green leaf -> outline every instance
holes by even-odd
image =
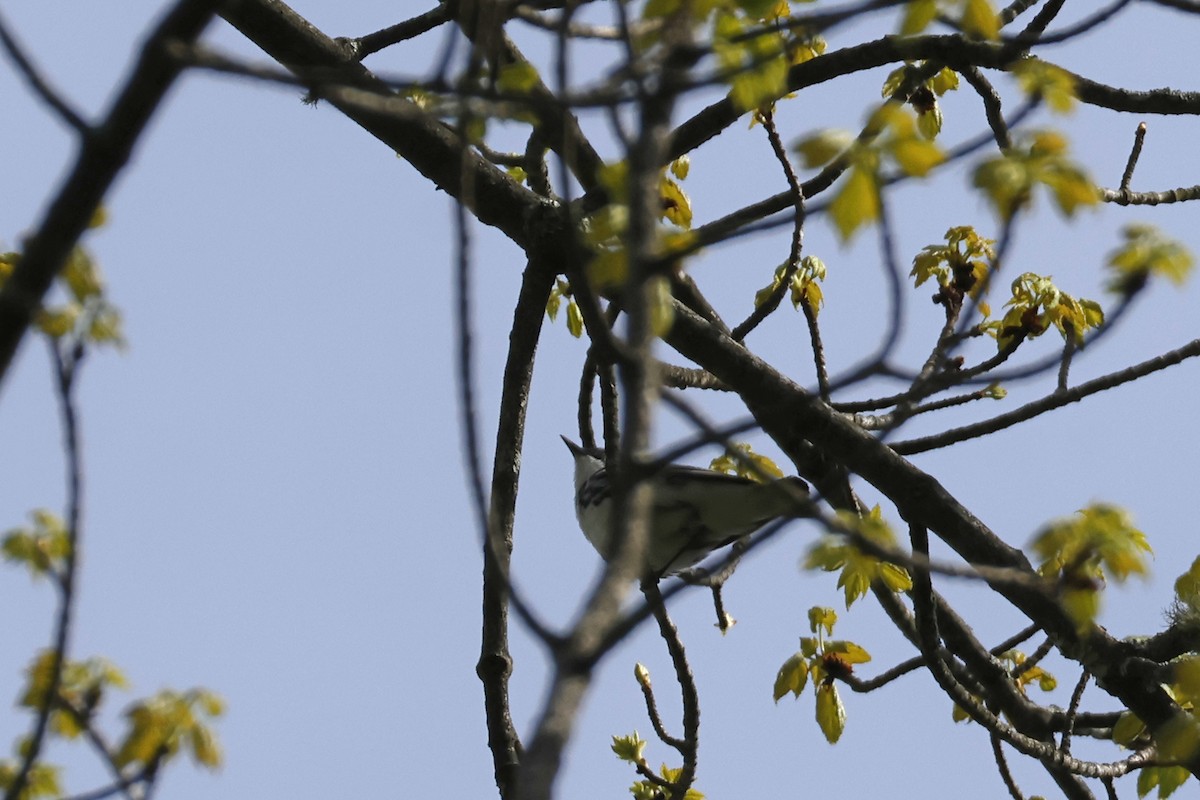
[[[725,453],[710,462],[710,469],[727,474],[732,474],[761,482],[784,477],[784,473],[774,461],[766,456],[755,452],[749,443],[735,442],[732,449],[727,449]]]
[[[837,620],[837,614],[832,608],[826,607],[818,607],[814,606],[808,610],[808,617],[810,629],[814,634],[818,634],[820,629],[824,629],[826,635],[831,635],[834,626]]]
[[[515,94],[526,94],[539,84],[540,78],[536,69],[532,64],[526,61],[517,61],[504,65],[501,69],[497,83],[497,87],[503,92]]]
[[[802,653],[798,652],[787,659],[778,671],[773,688],[773,698],[776,703],[790,692],[798,698],[807,683],[809,669],[807,661]]]
[[[816,720],[827,741],[832,744],[837,742],[844,731],[846,719],[845,709],[835,685],[831,683],[824,683],[817,687],[816,710]]]
[[[900,29],[900,35],[905,36],[914,35],[923,32],[936,17],[938,10],[936,0],[911,0],[907,3]]]
[[[126,713],[128,730],[113,760],[121,768],[135,763],[144,766],[156,765],[172,759],[185,743],[196,764],[212,769],[220,765],[220,752],[215,736],[204,718],[218,716],[223,709],[215,696],[204,690],[192,690],[182,693],[170,690],[164,690],[151,697],[134,704]]]
[[[1171,685],[1174,691],[1175,701],[1181,704],[1190,703],[1194,705],[1200,704],[1200,656],[1192,655],[1171,662]]]
[[[103,291],[103,282],[98,268],[91,256],[82,247],[76,246],[71,252],[61,274],[62,279],[67,285],[74,299],[81,303],[92,297],[100,295]]]
[[[685,154],[671,162],[669,168],[672,175],[679,180],[683,180],[687,178],[690,170],[690,160],[689,156]]]
[[[1142,224],[1132,224],[1124,227],[1121,233],[1125,241],[1121,247],[1109,254],[1108,264],[1115,274],[1107,286],[1109,290],[1127,294],[1143,285],[1148,278],[1154,276],[1163,276],[1177,285],[1182,285],[1194,267],[1194,259],[1189,250],[1180,242],[1168,238],[1153,226]]]
[[[665,276],[657,275],[648,279],[646,285],[648,296],[650,323],[651,330],[656,337],[663,338],[668,334],[673,326],[674,320],[674,307],[669,280]]]
[[[1191,776],[1185,768],[1177,766],[1167,767],[1149,767],[1142,769],[1139,773],[1137,784],[1138,797],[1143,797],[1156,787],[1158,788],[1157,796],[1161,799],[1167,798]]]
[[[996,40],[999,36],[1000,22],[998,16],[989,0],[966,0],[961,23],[965,33],[989,40]]]
[[[1011,68],[1020,86],[1027,95],[1044,99],[1053,111],[1060,113],[1067,113],[1073,110],[1076,100],[1076,82],[1074,76],[1061,68],[1033,57],[1018,60]]]
[[[690,200],[675,181],[665,175],[660,182],[660,193],[663,210],[662,214],[663,218],[686,230],[691,228],[693,215]]]
[[[1200,721],[1189,714],[1179,714],[1169,720],[1155,731],[1154,738],[1157,743],[1159,757],[1167,762],[1187,763],[1200,752]]]
[[[1144,533],[1133,526],[1132,520],[1127,512],[1113,505],[1098,503],[1082,509],[1075,517],[1057,522],[1043,529],[1033,543],[1034,550],[1042,557],[1043,563],[1039,569],[1043,575],[1051,575],[1066,571],[1074,571],[1084,575],[1106,574],[1122,582],[1132,574],[1147,575],[1149,570],[1145,555],[1153,552]]]
[[[1121,713],[1112,731],[1112,740],[1116,743],[1125,747],[1131,747],[1135,742],[1146,730],[1144,723],[1135,715],[1131,712],[1126,711]]]
[[[891,154],[903,171],[908,175],[922,177],[926,175],[935,167],[943,162],[945,157],[940,148],[930,140],[912,137],[896,142],[890,149]],[[937,127],[940,131],[940,114]],[[937,135],[935,130],[932,135]]]
[[[58,798],[64,795],[60,781],[61,769],[57,766],[39,761],[29,769],[24,788],[17,796],[17,800],[36,800],[40,798]],[[0,789],[10,790],[21,770],[19,762],[9,759],[0,761]]]
[[[1200,557],[1197,557],[1192,563],[1188,571],[1181,575],[1174,584],[1174,588],[1178,601],[1196,611],[1200,611]]]
[[[62,567],[70,550],[70,538],[64,522],[55,514],[45,509],[35,509],[30,515],[32,526],[12,529],[6,533],[0,548],[6,561],[25,565],[35,579]]]
[[[822,166],[832,161],[848,149],[854,144],[855,138],[850,132],[843,130],[826,129],[803,139],[794,144],[793,149],[802,157],[805,168],[814,168]]]
[[[579,338],[582,336],[584,329],[584,322],[582,312],[575,300],[572,298],[568,301],[566,322],[568,330],[574,338]]]
[[[847,243],[860,227],[873,223],[878,219],[880,211],[877,182],[874,174],[859,165],[850,169],[848,179],[830,205],[830,213],[842,241]]]
[[[837,586],[843,589],[847,608],[867,593],[872,583],[878,579],[895,591],[904,591],[911,587],[911,579],[903,568],[891,564],[885,571],[885,562],[861,551],[844,536],[825,536],[811,549],[805,563],[805,568],[820,568],[826,571],[841,570]],[[839,512],[838,517],[843,524],[857,531],[858,535],[886,548],[895,547],[895,537],[877,504],[867,516],[861,518],[851,512]]]
[[[622,737],[613,736],[611,748],[618,758],[624,761],[635,764],[640,763],[644,760],[644,751],[646,744],[635,730],[631,735]]]
[[[869,653],[863,648],[855,643],[841,640],[826,642],[824,649],[824,653],[837,653],[840,660],[848,664],[866,663],[872,659]]]

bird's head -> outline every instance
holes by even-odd
[[[570,451],[574,460],[575,470],[575,484],[577,488],[592,475],[605,466],[603,450],[585,448],[575,443],[563,435],[562,439]]]

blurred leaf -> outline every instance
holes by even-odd
[[[877,220],[880,212],[878,189],[875,176],[860,166],[855,166],[849,170],[849,177],[830,205],[830,213],[840,237],[843,242],[849,241],[858,229]]]
[[[1000,22],[998,16],[989,0],[966,0],[964,7],[961,24],[965,33],[989,40],[996,40],[999,36]]]
[[[1194,258],[1188,249],[1178,241],[1167,238],[1154,225],[1132,224],[1122,228],[1123,245],[1109,254],[1108,265],[1115,274],[1106,287],[1111,291],[1127,293],[1136,288],[1140,288],[1149,277],[1162,276],[1181,286],[1194,267]]]
[[[1156,731],[1154,737],[1158,747],[1158,756],[1165,761],[1176,763],[1187,763],[1200,752],[1200,723],[1191,714],[1181,713],[1170,719]]]
[[[81,247],[77,246],[72,249],[62,270],[61,277],[68,287],[75,300],[82,303],[91,297],[100,295],[103,290],[103,283],[97,266],[89,254]]]
[[[1179,601],[1193,610],[1200,611],[1200,557],[1196,557],[1188,570],[1177,579],[1174,585],[1176,597]]]
[[[793,149],[802,157],[805,168],[814,168],[822,166],[830,162],[847,150],[855,143],[855,137],[850,132],[843,130],[826,129],[801,140],[794,144]]]
[[[1027,57],[1016,62],[1012,67],[1012,72],[1016,77],[1021,88],[1028,96],[1042,98],[1053,111],[1060,113],[1067,113],[1073,110],[1076,99],[1076,83],[1073,75],[1059,67],[1034,57]]]
[[[1138,772],[1137,791],[1139,797],[1144,797],[1152,790],[1157,787],[1160,800],[1167,798],[1191,776],[1188,770],[1178,766],[1165,766],[1159,767],[1154,766],[1144,768]]]
[[[1112,731],[1112,740],[1116,743],[1125,747],[1132,747],[1136,741],[1146,730],[1144,723],[1135,715],[1131,712],[1126,711],[1121,713]]]
[[[70,549],[70,538],[64,522],[55,514],[45,509],[37,509],[30,513],[32,526],[11,529],[6,533],[0,548],[6,561],[24,565],[35,579],[62,568]]]
[[[192,690],[182,693],[170,690],[164,690],[151,697],[133,704],[125,713],[128,729],[117,751],[114,761],[120,767],[137,764],[147,767],[171,760],[185,743],[196,764],[212,769],[219,765],[221,759],[218,743],[206,719],[221,715],[224,708],[215,695],[205,690]]]
[[[656,337],[663,338],[670,332],[674,322],[674,307],[669,280],[665,276],[656,275],[649,278],[646,283],[649,300],[650,329]]]
[[[910,576],[902,567],[887,564],[863,552],[843,535],[830,535],[821,538],[810,550],[804,564],[805,569],[819,568],[825,571],[841,570],[837,586],[843,589],[847,608],[867,593],[872,583],[878,579],[894,591],[907,591],[912,585]],[[866,517],[860,517],[850,512],[839,512],[838,516],[842,523],[853,529],[862,537],[884,548],[895,548],[895,536],[877,504]]]
[[[16,796],[16,800],[36,800],[40,798],[58,798],[64,795],[60,781],[61,769],[57,766],[40,761],[31,767],[26,777],[26,784],[20,793]],[[0,788],[6,791],[10,790],[21,770],[20,763],[14,760],[7,759],[0,762]]]
[[[541,81],[535,67],[527,61],[514,61],[501,67],[496,87],[503,92],[515,94],[527,94]]]
[[[938,11],[937,0],[911,0],[907,4],[900,28],[900,35],[905,36],[918,34],[925,30],[936,17]]]

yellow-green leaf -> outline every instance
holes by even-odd
[[[1200,557],[1197,557],[1192,563],[1188,571],[1181,575],[1176,581],[1174,585],[1175,594],[1179,602],[1194,610],[1200,611]]]
[[[538,84],[540,79],[536,69],[532,64],[526,61],[515,61],[501,67],[497,85],[501,91],[514,94],[526,94]]]
[[[816,719],[820,728],[827,740],[832,744],[837,742],[844,731],[846,719],[845,709],[835,685],[831,683],[823,683],[817,687],[816,710]]]
[[[1167,237],[1154,226],[1142,224],[1131,224],[1122,228],[1123,246],[1109,254],[1108,264],[1113,270],[1114,276],[1107,286],[1109,290],[1125,293],[1141,286],[1147,278],[1158,275],[1165,277],[1177,285],[1182,285],[1194,266],[1194,259],[1189,250],[1181,243]]]
[[[987,40],[996,40],[999,35],[1000,22],[998,16],[989,0],[966,0],[961,23],[964,30],[968,35],[974,35]]]
[[[684,229],[690,229],[692,224],[692,209],[690,200],[677,183],[673,180],[665,176],[660,183],[660,189],[663,218]]]
[[[656,336],[661,338],[666,336],[670,331],[674,322],[674,307],[669,280],[665,276],[657,275],[648,279],[646,284],[648,300],[651,332]]]
[[[1043,98],[1051,109],[1059,113],[1067,113],[1073,110],[1076,99],[1076,82],[1074,76],[1061,68],[1036,58],[1031,57],[1019,60],[1011,69],[1023,91],[1030,96]]]
[[[76,246],[72,251],[63,269],[61,276],[76,301],[82,303],[91,297],[101,294],[103,285],[99,270],[93,259],[83,248]]]
[[[1157,787],[1158,788],[1157,797],[1163,800],[1168,797],[1181,785],[1187,780],[1191,773],[1185,768],[1176,766],[1168,767],[1147,767],[1139,771],[1137,783],[1137,791],[1139,798],[1144,797]]]
[[[1189,714],[1179,714],[1169,720],[1162,726],[1156,730],[1154,737],[1158,746],[1158,755],[1168,762],[1187,763],[1200,752],[1200,721]]]
[[[618,758],[629,763],[641,763],[644,758],[645,740],[641,739],[636,730],[631,735],[622,737],[613,736],[611,748]]]
[[[860,227],[873,223],[878,219],[880,211],[877,182],[874,174],[859,166],[850,169],[848,180],[830,204],[830,213],[842,241],[847,242]]]
[[[936,0],[911,0],[907,3],[900,29],[900,35],[905,36],[914,35],[923,31],[936,17],[938,10]]]
[[[778,671],[773,688],[773,698],[776,703],[789,692],[799,697],[807,682],[809,669],[808,664],[802,653],[796,653],[785,661]]]
[[[800,155],[806,168],[814,168],[822,166],[831,161],[848,149],[855,142],[855,137],[850,132],[843,130],[826,129],[796,142],[793,146],[794,150]]]
[[[825,642],[824,653],[837,653],[841,661],[850,664],[866,663],[872,659],[869,653],[861,646],[853,642],[841,640]]]
[[[685,154],[671,162],[669,166],[671,174],[677,179],[682,180],[687,179],[690,169],[690,160],[689,156]]]
[[[575,300],[572,298],[568,301],[566,321],[568,330],[574,338],[579,338],[582,336],[584,329],[584,322],[582,312]]]
[[[815,634],[819,633],[819,629],[824,629],[826,635],[831,635],[834,626],[837,620],[837,614],[832,608],[826,607],[818,607],[814,606],[808,610],[808,618],[811,631]]]
[[[1146,730],[1144,723],[1135,715],[1131,712],[1122,712],[1112,730],[1112,740],[1116,743],[1125,747],[1131,747],[1135,742]]]
[[[944,155],[939,147],[930,140],[918,138],[908,138],[896,142],[890,149],[892,155],[900,167],[906,174],[919,177],[924,176],[931,170],[944,161]],[[932,139],[940,128],[940,113],[937,128],[928,137]]]

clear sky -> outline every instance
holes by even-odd
[[[477,677],[481,561],[465,486],[453,377],[450,200],[333,108],[302,106],[299,91],[227,77],[190,74],[173,90],[108,201],[110,223],[87,239],[125,316],[128,352],[96,352],[84,366],[80,396],[87,475],[82,579],[72,656],[105,655],[126,670],[137,697],[164,687],[209,686],[229,702],[219,729],[227,764],[214,776],[178,765],[165,776],[162,797],[489,796],[494,792]],[[942,800],[973,792],[1002,796],[983,730],[952,725],[949,702],[921,672],[867,697],[843,692],[850,720],[841,743],[828,746],[813,721],[812,695],[772,704],[773,674],[807,631],[805,610],[815,604],[839,609],[838,637],[856,640],[876,657],[859,672],[870,676],[913,654],[867,599],[845,614],[833,577],[796,568],[815,530],[798,525],[744,563],[725,597],[739,624],[724,638],[715,630],[708,595],[694,591],[673,608],[698,679],[703,717],[698,788],[713,799],[772,793],[854,796],[881,790]],[[1100,499],[1128,506],[1156,549],[1153,580],[1111,590],[1102,621],[1121,636],[1158,630],[1174,579],[1199,551],[1189,508],[1198,464],[1193,410],[1200,365],[1190,363],[978,442],[916,459],[1008,541],[1024,545],[1042,523]],[[568,456],[557,434],[574,434],[576,380],[585,350],[558,321],[544,332],[530,405],[514,556],[515,581],[543,617],[558,626],[570,621],[599,563],[573,521]],[[161,3],[133,0],[119,5],[10,0],[2,12],[58,88],[90,117],[100,113]],[[31,336],[0,391],[0,531],[24,522],[33,507],[61,508],[64,469],[46,346]],[[632,673],[635,660],[650,666],[670,729],[680,729],[665,647],[647,632],[626,642],[602,665],[560,781],[561,797],[620,797],[635,775],[608,752],[611,735],[650,730]],[[1107,31],[1044,54],[1097,79],[1127,88],[1197,88],[1196,18],[1140,6]],[[1151,221],[1200,252],[1195,206],[1100,210],[1067,224],[1040,198],[1040,217],[1019,231],[1013,271],[1052,273],[1064,291],[1100,299],[1101,266],[1126,221]],[[5,61],[0,74],[6,121],[0,128],[0,243],[12,249],[34,225],[73,156],[70,134],[30,97]],[[877,240],[869,233],[842,249],[824,220],[812,221],[805,246],[830,266],[823,326],[835,370],[871,349],[884,323]],[[522,257],[493,232],[477,229],[475,252],[480,419],[486,442],[494,435],[499,383]],[[702,222],[783,187],[761,132],[739,123],[724,140],[697,150],[686,185]],[[1079,357],[1072,377],[1079,382],[1184,343],[1197,335],[1195,286],[1151,288],[1105,347]],[[967,166],[894,195],[903,257],[963,223],[994,233],[991,212],[965,188]],[[0,607],[8,610],[0,659],[0,698],[15,698],[28,658],[48,641],[54,593],[11,567],[0,570]],[[788,249],[785,229],[743,247],[714,247],[691,269],[731,319],[741,317]],[[1117,185],[1139,117],[1083,108],[1069,119],[1039,118],[1067,130],[1079,158],[1104,186]],[[888,71],[880,70],[824,88],[780,108],[785,140],[822,127],[856,128]],[[1149,133],[1133,189],[1159,190],[1198,183],[1195,118],[1148,118]],[[426,7],[373,0],[340,5],[307,1],[295,7],[329,35],[363,35]],[[524,633],[514,631],[513,716],[526,735],[542,700],[545,658]],[[786,310],[752,337],[751,344],[811,384],[802,317]],[[941,584],[990,642],[1016,631],[1021,622],[969,585]],[[917,359],[937,332],[938,314],[925,287],[911,291],[905,352]],[[978,99],[965,89],[945,101],[947,143],[975,134],[981,125]],[[67,766],[68,790],[90,789],[104,774],[78,745],[49,752]],[[438,39],[368,61],[368,66],[421,74]],[[1037,394],[1014,387],[1006,405],[976,406],[913,428],[927,431],[999,411]],[[265,63],[231,28],[216,22],[206,41]],[[27,716],[0,714],[0,747],[28,730]],[[1017,771],[1027,793],[1054,793],[1040,769]],[[854,43],[873,29],[853,25],[830,35],[830,49]],[[1051,700],[1065,706],[1078,674],[1054,662],[1062,687]],[[680,437],[685,428],[663,411],[659,441]],[[733,404],[701,398],[715,420],[737,415]],[[663,744],[650,743],[651,764],[671,757]],[[1093,8],[1068,3],[1063,25]],[[1100,709],[1114,708],[1093,689],[1086,696]],[[1051,335],[1030,350],[1052,352]]]

